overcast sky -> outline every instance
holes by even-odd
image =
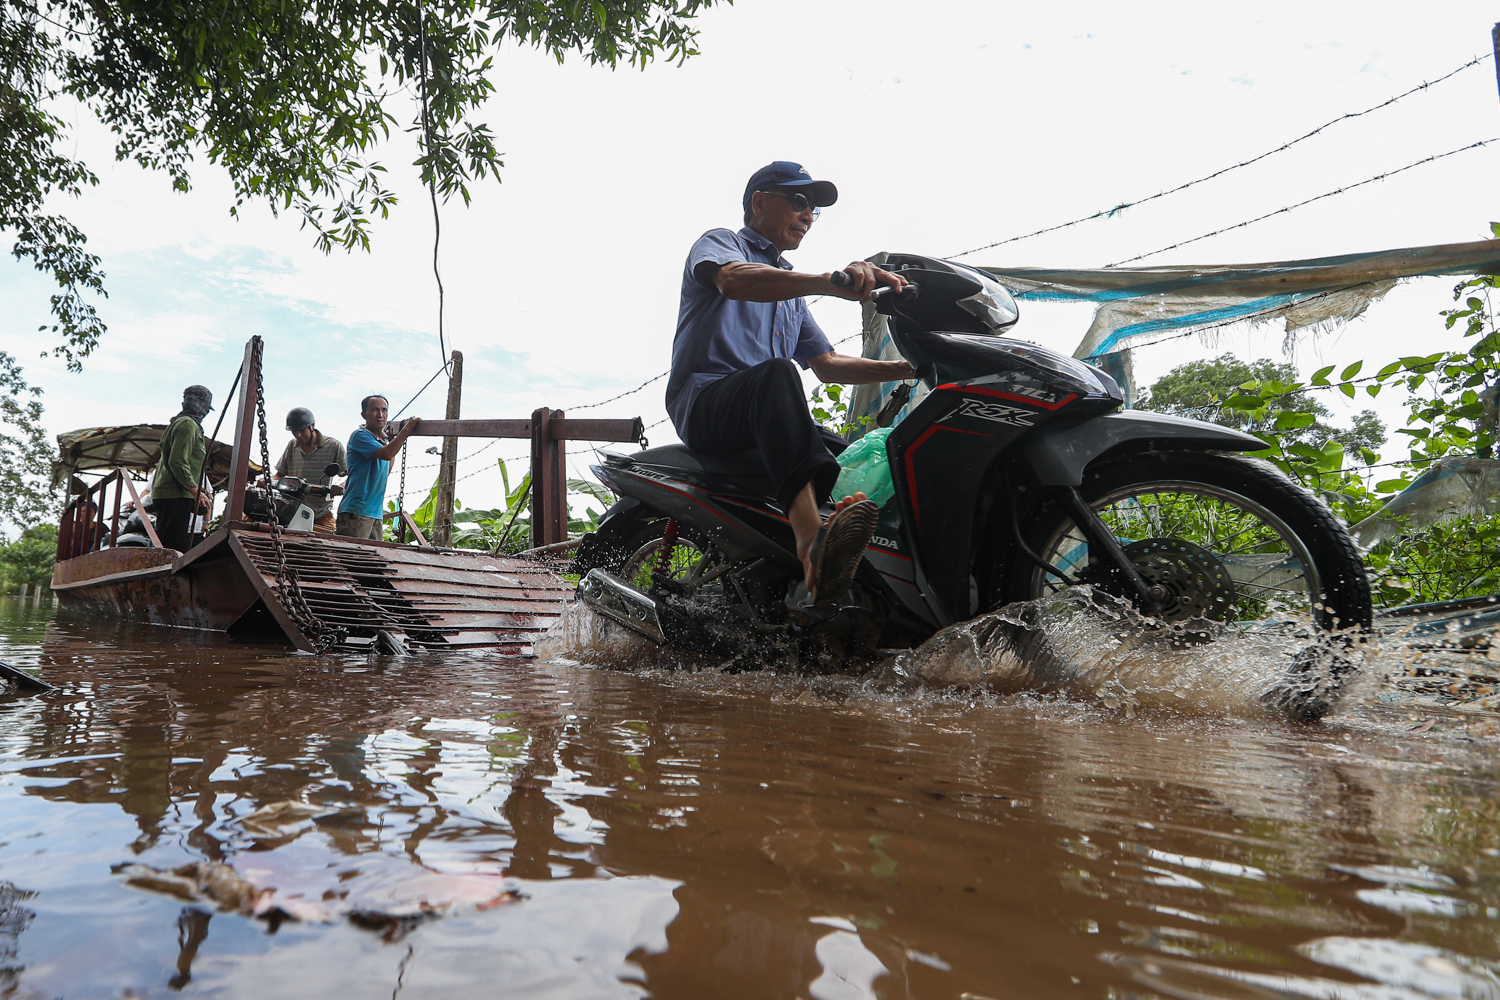
[[[483,112],[506,155],[502,183],[478,186],[471,208],[450,202],[442,215],[448,346],[465,352],[464,416],[522,417],[541,404],[569,409],[623,392],[667,368],[686,249],[707,228],[737,225],[746,177],[770,159],[796,159],[841,190],[792,260],[799,269],[822,272],[883,249],[947,256],[1145,196],[1263,152],[1345,113],[1362,110],[1487,52],[1498,9],[1491,2],[1401,3],[923,3],[743,0],[701,17],[700,54],[685,65],[610,72],[512,47],[496,58],[496,95]],[[111,162],[106,131],[73,112],[77,149],[101,177],[99,188],[55,206],[84,228],[108,275],[107,336],[80,376],[41,358],[50,286],[25,263],[0,264],[0,349],[17,355],[45,394],[49,430],[166,420],[177,411],[182,386],[201,381],[223,397],[251,333],[267,339],[267,401],[276,451],[286,409],[307,404],[325,432],[348,437],[364,393],[385,392],[397,410],[439,366],[430,212],[403,135],[381,153],[402,204],[375,232],[374,252],[321,256],[297,219],[254,207],[235,222],[224,175],[203,163],[188,194],[173,193],[166,177]],[[1500,95],[1490,60],[1391,107],[1338,125],[1287,153],[1139,209],[961,259],[986,266],[1094,267],[1170,244],[1500,133]],[[1142,263],[1243,263],[1481,239],[1499,212],[1500,144],[1456,156]],[[1435,313],[1448,304],[1453,278],[1406,283],[1340,333],[1299,344],[1294,359],[1305,371],[1333,361],[1377,360],[1459,344]],[[1233,331],[1211,347],[1192,337],[1136,352],[1141,385],[1188,359],[1232,351],[1246,358],[1281,357],[1281,330]],[[1071,353],[1089,323],[1089,307],[1025,304],[1016,335]],[[588,415],[664,418],[662,381]],[[813,310],[834,341],[858,332],[858,307],[825,298]],[[498,476],[485,471],[462,482],[457,494],[469,506],[498,503]],[[525,442],[503,441],[459,466],[463,476],[527,452]],[[437,384],[407,412],[440,417],[445,395]],[[409,491],[431,482],[431,468],[413,471]],[[1380,399],[1388,423],[1401,419],[1387,396]],[[665,424],[650,431],[654,443],[673,439]]]

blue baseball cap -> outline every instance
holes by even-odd
[[[832,182],[812,179],[806,169],[800,164],[789,161],[775,161],[758,170],[751,176],[744,193],[742,207],[748,210],[754,192],[785,188],[801,189],[814,207],[826,207],[834,204],[838,196],[837,189]]]

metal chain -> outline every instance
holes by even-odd
[[[271,532],[276,568],[276,586],[279,598],[297,626],[320,655],[347,639],[347,630],[322,622],[309,607],[301,590],[296,569],[287,565],[282,529],[270,495],[269,480],[271,472],[261,364],[263,348],[258,347],[253,359],[256,381],[256,403],[263,474],[267,481],[267,509]]]
[[[396,503],[397,511],[397,517],[395,528],[398,540],[405,542],[405,521],[400,516],[404,508],[407,459],[407,446],[404,442],[401,451],[401,466],[399,491]]]

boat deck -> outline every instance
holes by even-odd
[[[287,567],[296,571],[307,606],[324,622],[348,630],[343,650],[369,650],[378,632],[386,631],[414,651],[453,651],[483,648],[514,655],[529,655],[533,643],[561,613],[572,587],[540,561],[467,550],[405,545],[302,532],[284,532]],[[264,525],[235,522],[221,528],[187,553],[145,548],[104,549],[58,563],[52,584],[60,604],[158,624],[227,631],[281,630],[295,647],[309,651],[316,648],[291,617],[277,588],[273,540]]]

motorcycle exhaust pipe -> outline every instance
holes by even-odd
[[[577,595],[588,606],[607,618],[659,644],[665,644],[665,637],[661,622],[661,609],[657,600],[622,579],[599,568],[593,568],[577,585]]]

